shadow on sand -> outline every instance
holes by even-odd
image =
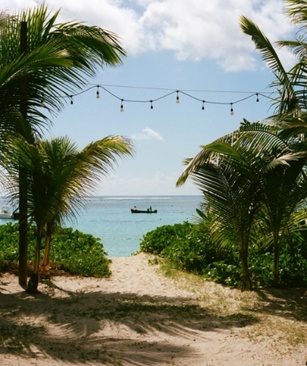
[[[178,336],[192,340],[201,333],[205,339],[206,331],[234,327],[243,327],[256,321],[256,317],[239,314],[228,316],[217,316],[198,306],[187,303],[187,299],[143,296],[128,294],[92,292],[86,293],[70,293],[68,297],[62,298],[54,298],[44,294],[30,295],[23,292],[16,294],[0,294],[1,313],[0,325],[1,341],[0,353],[16,353],[30,357],[39,357],[39,354],[47,354],[54,359],[60,359],[65,362],[98,361],[105,363],[125,362],[132,365],[149,364],[158,364],[170,360],[179,353],[189,357],[190,347],[179,347],[169,342],[164,342],[161,333],[167,336]],[[146,339],[149,334],[161,335],[149,339],[156,339],[150,342]],[[45,324],[49,324],[47,333]],[[118,333],[118,337],[113,336]]]
[[[293,296],[288,296],[286,301],[282,297],[282,292],[277,293],[261,292],[258,308],[249,309],[230,315],[219,315],[211,310],[190,302],[185,298],[139,296],[134,294],[91,292],[71,292],[60,298],[45,294],[30,295],[24,292],[13,294],[2,294],[0,284],[0,354],[17,354],[23,357],[38,358],[47,355],[53,359],[72,364],[98,361],[102,364],[127,365],[157,365],[169,362],[180,353],[181,357],[188,359],[193,351],[186,345],[197,338],[205,341],[209,336],[209,331],[221,331],[233,328],[243,328],[258,322],[260,313],[280,310],[280,316],[295,316],[303,320],[306,315],[306,305],[298,304],[305,292],[300,290],[293,292]],[[186,340],[181,346],[172,342],[173,337],[178,336]]]

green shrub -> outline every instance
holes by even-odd
[[[287,253],[281,255],[280,260],[280,278],[279,283],[281,287],[296,287],[307,286],[307,261],[299,252],[294,256],[292,256]]]
[[[61,228],[55,236],[52,241],[50,256],[50,260],[56,263],[60,263],[62,268],[71,273],[86,276],[92,276],[96,277],[109,276],[110,274],[109,266],[110,260],[106,257],[107,255],[98,239],[92,236],[70,228]]]
[[[70,228],[61,228],[52,238],[50,257],[51,265],[64,270],[72,274],[87,276],[101,277],[110,275],[109,265],[110,261],[107,257],[107,253],[104,250],[103,246],[98,239],[89,234],[85,234],[77,230]],[[18,228],[18,224],[9,223],[0,226],[0,269],[4,270],[8,268],[8,263],[18,263],[18,245],[19,239]],[[28,235],[29,246],[28,255],[29,262],[33,260],[35,255],[35,226],[29,226]]]
[[[201,274],[206,278],[231,287],[240,287],[242,283],[242,270],[240,261],[238,255],[238,247],[234,245],[230,247],[217,247],[212,244],[208,233],[204,225],[197,225],[186,222],[181,224],[162,226],[144,235],[140,247],[140,251],[156,254],[163,258],[171,267]],[[307,258],[304,256],[306,247],[304,239],[301,234],[295,233],[285,238],[282,244],[280,256],[280,286],[286,287],[307,286]],[[269,287],[273,285],[273,266],[274,258],[272,249],[265,249],[255,246],[251,246],[249,250],[249,256],[248,260],[251,279],[254,288]]]
[[[250,248],[249,263],[249,267],[251,279],[254,288],[268,287],[272,286],[273,282],[273,266],[274,258],[273,253],[269,252],[260,252],[254,248]]]
[[[18,261],[19,252],[18,251],[18,247],[19,237],[18,228],[17,224],[13,225],[11,224],[13,223],[8,223],[8,224],[0,226],[0,263],[5,261],[10,262]]]
[[[237,263],[233,264],[225,263],[222,259],[209,265],[204,273],[204,277],[218,283],[226,285],[230,287],[240,287],[242,283],[242,271],[241,266]]]
[[[140,251],[147,253],[159,254],[167,247],[172,245],[174,241],[175,241],[182,236],[181,224],[177,224],[173,225],[166,225],[158,227],[154,230],[147,233],[143,236],[140,246]]]
[[[181,231],[182,236],[177,236],[176,240],[173,241],[171,245],[167,246],[161,253],[164,258],[176,268],[201,274],[208,263],[210,263],[215,260],[217,256],[217,252],[208,239],[208,235],[206,231],[201,229],[195,225],[184,223],[181,226]]]
[[[214,247],[211,243],[207,230],[204,226],[192,224],[188,222],[184,222],[180,224],[162,226],[144,235],[140,247],[140,251],[155,254],[157,254],[168,262],[175,268],[198,273],[202,273],[207,266],[221,257],[221,250]]]

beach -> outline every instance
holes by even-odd
[[[124,365],[130,365],[227,366],[276,366],[305,366],[307,361],[307,316],[306,289],[278,290],[266,290],[246,292],[228,288],[178,271],[167,277],[152,257],[143,253],[134,256],[113,258],[111,265],[112,275],[108,278],[84,278],[72,276],[54,276],[49,283],[39,283],[40,294],[30,295],[19,286],[16,275],[6,273],[0,274],[0,332],[1,336],[0,351],[0,366]]]

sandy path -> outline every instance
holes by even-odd
[[[101,365],[133,365],[224,366],[270,366],[305,366],[307,359],[306,292],[302,290],[292,291],[286,300],[278,293],[243,293],[204,281],[196,281],[192,276],[170,279],[163,276],[156,265],[148,265],[148,256],[142,254],[134,257],[112,259],[112,276],[108,279],[65,277],[55,277],[52,281],[52,286],[40,285],[41,294],[33,296],[21,291],[14,276],[6,274],[0,277],[0,362],[0,366]]]

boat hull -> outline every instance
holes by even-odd
[[[15,209],[12,213],[10,210],[8,207],[9,206],[3,206],[1,210],[0,211],[0,219],[5,220],[17,220],[19,217],[18,211],[16,210]]]
[[[0,213],[0,219],[13,219],[13,218],[12,214]]]
[[[145,210],[131,209],[131,213],[135,213],[133,214],[140,213],[144,213],[148,214],[157,213],[157,210]]]

